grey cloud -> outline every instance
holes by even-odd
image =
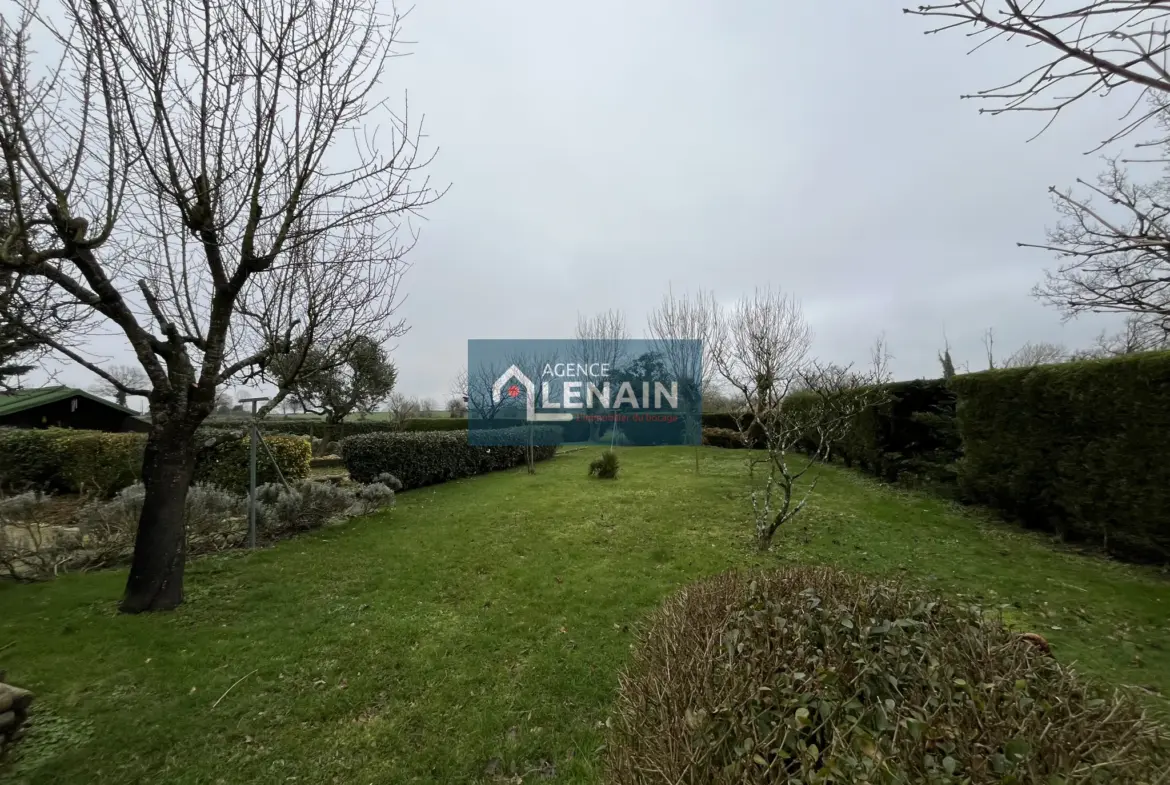
[[[430,175],[453,188],[426,216],[404,288],[410,295],[402,310],[412,328],[395,350],[404,392],[441,398],[464,360],[467,338],[570,335],[578,313],[620,307],[637,336],[665,287],[711,289],[726,302],[758,285],[780,285],[801,297],[817,337],[814,349],[829,359],[863,361],[873,336],[886,332],[899,378],[935,374],[944,329],[958,358],[979,366],[981,331],[993,325],[1006,353],[1028,339],[1087,344],[1109,319],[1062,324],[1059,314],[1028,297],[1050,257],[1015,243],[1040,240],[1054,217],[1045,189],[1095,174],[1100,162],[1085,153],[1112,128],[1120,111],[1098,100],[1075,107],[1036,142],[1025,142],[1045,120],[1036,116],[979,116],[976,103],[958,98],[1025,69],[1037,56],[1017,44],[994,46],[968,58],[963,35],[922,36],[923,20],[902,15],[900,2],[792,3],[604,0],[587,4],[528,0],[421,0],[405,23],[412,56],[394,62],[387,76],[387,95],[396,100],[408,89],[412,116],[426,115],[427,142],[440,148]]]

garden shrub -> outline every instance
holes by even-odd
[[[603,479],[616,479],[619,471],[619,459],[617,453],[612,450],[606,450],[603,454],[590,463],[589,472],[591,476]]]
[[[105,497],[141,479],[142,458],[147,436],[141,433],[107,433],[98,431],[63,429],[4,429],[0,430],[0,488],[19,490],[31,488],[71,493],[92,491]],[[196,465],[195,480],[238,491],[248,488],[249,441],[247,437],[232,438],[221,431],[201,431],[202,448]],[[311,453],[308,442],[302,438],[289,436],[265,436],[264,440],[274,454],[285,477],[291,480],[308,475]],[[258,483],[276,480],[278,475],[266,451],[259,447],[257,455]]]
[[[468,426],[468,418],[434,417],[436,418],[416,418],[404,420],[402,431],[444,431],[467,430]]]
[[[0,489],[17,492],[32,489],[62,489],[65,483],[62,473],[64,461],[63,437],[72,432],[61,429],[30,429],[0,428]]]
[[[941,483],[954,479],[954,465],[960,454],[960,445],[954,420],[955,396],[944,380],[915,380],[884,385],[885,400],[858,413],[845,435],[830,447],[830,457],[840,457],[847,466],[856,466],[893,483],[908,474]],[[784,406],[791,409],[815,404],[816,398],[806,393],[796,393],[785,400]],[[810,451],[816,448],[814,433],[809,435],[800,445]]]
[[[410,418],[400,424],[390,419],[374,419],[346,421],[329,425],[319,418],[301,417],[271,417],[264,420],[261,427],[264,432],[308,436],[326,441],[339,441],[346,437],[371,433],[399,432],[403,431],[466,430],[468,426],[468,418]],[[238,430],[242,427],[239,419],[210,418],[205,424],[207,428]]]
[[[364,514],[392,506],[396,503],[395,492],[391,487],[379,482],[374,482],[359,487],[355,494],[360,514]]]
[[[346,438],[342,443],[342,457],[352,479],[360,483],[372,482],[382,473],[389,472],[399,479],[404,490],[513,467],[526,463],[529,439],[533,438],[535,445],[532,449],[536,460],[547,460],[555,455],[559,429],[540,426],[534,428],[512,428],[492,431],[492,441],[510,442],[504,445],[480,446],[469,444],[467,431],[402,432],[398,433],[368,434]]]
[[[1103,783],[1152,784],[1170,768],[1170,738],[1167,729],[1146,717],[1140,701],[1128,693],[1111,693],[1081,679],[1035,644],[974,609],[952,605],[893,582],[877,582],[822,568],[792,568],[751,576],[726,574],[707,579],[674,594],[653,614],[622,680],[605,755],[611,781],[625,783],[965,783],[972,785],[1015,783]]]
[[[382,472],[373,478],[373,483],[384,485],[393,491],[397,492],[403,490],[403,484],[396,476],[388,472]]]
[[[250,439],[246,437],[221,439],[213,436],[206,441],[196,464],[195,480],[239,492],[246,492],[249,486]],[[303,438],[295,436],[264,434],[263,441],[276,459],[279,471],[262,445],[257,446],[257,485],[279,481],[282,474],[285,480],[292,481],[306,477],[309,473],[312,456],[310,443]]]
[[[274,539],[286,536],[291,533],[319,528],[331,520],[342,516],[356,503],[356,497],[351,490],[333,484],[303,480],[286,486],[282,483],[269,483],[257,488],[257,500],[261,506],[262,513],[258,515],[258,533],[267,538]]]
[[[965,454],[959,465],[959,488],[966,500],[991,505],[1033,528],[1054,532],[1074,541],[1089,541],[1118,556],[1139,561],[1170,562],[1170,463],[1159,459],[1170,442],[1170,351],[1119,358],[978,373],[956,377],[951,383],[959,397],[957,420]]]
[[[748,447],[745,438],[738,430],[719,427],[703,427],[702,432],[702,443],[705,445],[723,448],[740,449]]]

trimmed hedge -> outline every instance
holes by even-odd
[[[953,465],[960,455],[960,445],[954,421],[956,397],[944,380],[914,380],[886,385],[884,389],[888,396],[884,403],[865,410],[859,415],[852,430],[836,451],[848,465],[857,465],[889,482],[897,481],[904,473],[941,481],[953,480]]]
[[[327,425],[323,420],[310,418],[276,418],[262,420],[261,427],[264,432],[313,436],[330,441],[338,441],[349,436],[365,434],[410,431],[433,431],[466,430],[468,426],[468,418],[416,418],[405,420],[402,427],[388,419],[347,421],[334,425]],[[235,430],[246,427],[246,418],[211,419],[204,424],[206,428]]]
[[[703,427],[702,432],[702,445],[731,449],[742,449],[748,446],[746,440],[738,430],[725,428],[711,427]]]
[[[220,442],[209,448],[202,449],[196,464],[194,481],[212,484],[224,489],[236,491],[247,491],[249,484],[250,438],[244,437]],[[308,477],[312,458],[312,450],[309,441],[303,437],[288,435],[265,435],[262,439],[268,450],[259,444],[257,450],[257,485],[280,482],[281,473],[287,481]],[[274,466],[269,450],[277,461]]]
[[[366,434],[348,437],[341,442],[341,456],[352,479],[362,483],[372,482],[380,473],[387,472],[399,477],[404,490],[514,467],[525,463],[527,447],[530,436],[529,428],[496,430],[492,435],[493,440],[515,441],[514,445],[482,447],[469,444],[466,431],[443,431]],[[560,429],[552,429],[555,433],[540,436],[533,450],[538,461],[554,457],[556,450],[555,438]]]
[[[108,433],[96,431],[63,429],[0,429],[0,487],[12,490],[36,488],[61,492],[92,491],[102,495],[109,495],[141,479],[142,457],[146,441],[146,433]],[[213,483],[225,489],[240,490],[248,487],[249,440],[243,438],[227,440],[202,449],[196,466],[195,481]],[[306,439],[290,436],[266,436],[265,442],[276,457],[286,479],[299,479],[308,476],[311,449]],[[258,483],[278,481],[277,473],[265,450],[259,448],[257,463]],[[204,431],[206,437],[222,436],[222,431]]]
[[[1170,562],[1170,464],[1162,459],[1170,442],[1170,351],[1121,358],[971,374],[955,378],[951,384],[960,397],[956,417],[965,452],[958,473],[959,488],[967,500],[987,504],[1016,517],[1029,527],[1055,532],[1070,539],[1096,542],[1114,555],[1140,561]]]

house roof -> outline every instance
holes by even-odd
[[[18,390],[0,394],[0,417],[11,415],[25,410],[75,397],[84,397],[131,416],[137,416],[137,412],[80,389],[63,386],[53,386],[40,388]]]

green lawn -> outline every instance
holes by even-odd
[[[673,587],[728,567],[796,561],[827,562],[874,573],[898,574],[987,605],[1005,604],[1011,622],[1049,637],[1059,658],[1116,683],[1145,685],[1170,695],[1170,580],[1156,572],[1078,555],[922,495],[892,490],[845,470],[827,469],[811,507],[780,537],[778,553],[761,557],[751,550],[741,452],[704,449],[700,477],[686,448],[624,449],[622,475],[616,482],[589,480],[585,468],[597,449],[579,450],[540,465],[536,476],[514,471],[402,494],[395,510],[292,540],[268,550],[195,560],[188,570],[188,604],[171,614],[122,618],[114,611],[125,573],[82,574],[35,586],[0,585],[0,662],[12,682],[35,690],[37,721],[16,762],[0,779],[41,783],[365,783],[502,781],[518,773],[526,781],[599,782],[603,724],[638,621]]]

